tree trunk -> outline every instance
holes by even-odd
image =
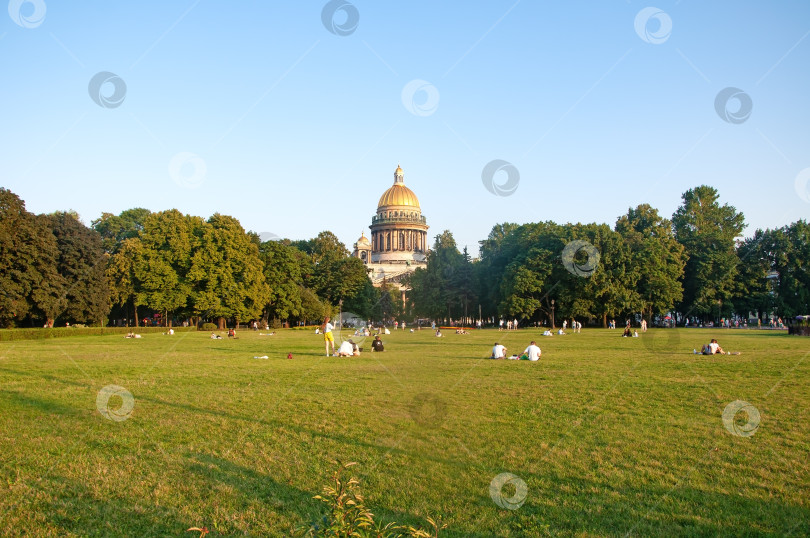
[[[53,328],[54,324],[54,319],[52,318],[47,318],[46,322],[47,328]]]
[[[223,330],[225,329],[226,321],[224,317],[219,317],[218,320],[218,330]]]
[[[137,305],[133,299],[134,314],[135,324],[136,329],[138,326],[139,328],[139,320],[137,312]]]
[[[603,328],[608,328],[607,315],[605,312],[603,315],[602,324]]]

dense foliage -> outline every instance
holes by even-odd
[[[717,320],[721,317],[791,317],[810,312],[810,226],[803,220],[778,229],[758,230],[743,240],[744,216],[733,207],[721,203],[716,189],[703,185],[687,191],[670,221],[646,203],[630,209],[611,226],[605,224],[497,223],[481,243],[479,260],[458,248],[450,230],[437,234],[425,268],[418,268],[404,283],[411,288],[405,301],[396,285],[373,286],[363,265],[332,232],[324,231],[311,240],[261,241],[257,234],[244,230],[237,219],[217,213],[206,220],[174,209],[154,213],[139,207],[118,214],[104,213],[87,228],[74,212],[31,215],[20,198],[6,189],[0,189],[0,327],[76,324],[139,324],[144,317],[152,324],[185,321],[224,324],[256,320],[275,325],[319,320],[339,309],[366,319],[384,320],[421,318],[468,321],[508,317],[531,323],[574,317],[606,324],[610,319],[641,316],[649,321],[671,314],[674,319]]]
[[[371,317],[379,305],[381,292],[372,286],[361,260],[350,257],[346,247],[329,231],[311,240],[293,243],[288,240],[261,242],[255,233],[245,231],[234,217],[216,214],[206,220],[173,209],[154,213],[142,208],[129,209],[117,216],[106,212],[87,228],[73,212],[60,212],[49,215],[34,215],[25,210],[24,202],[8,190],[0,190],[0,327],[77,324],[141,324],[144,319],[166,325],[189,319],[194,323],[213,320],[220,329],[228,322],[238,323],[256,320],[268,323],[319,321],[344,301],[360,315]]]
[[[810,226],[803,220],[775,230],[757,230],[751,238],[741,239],[745,217],[733,207],[720,203],[716,189],[701,185],[683,194],[682,203],[669,221],[647,204],[639,205],[618,218],[612,230],[607,224],[505,223],[494,225],[488,237],[480,242],[480,259],[471,262],[465,253],[459,252],[449,230],[437,236],[426,269],[418,269],[410,279],[412,297],[417,315],[469,322],[480,317],[485,319],[516,318],[523,322],[551,323],[569,317],[594,320],[605,326],[610,319],[640,316],[649,322],[669,316],[678,320],[718,321],[722,317],[735,316],[747,321],[749,314],[764,321],[781,316],[787,318],[810,313]]]

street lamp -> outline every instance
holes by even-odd
[[[553,298],[551,301],[551,317],[552,327],[551,325],[552,330],[555,329],[555,322],[554,313],[555,305],[555,301]]]

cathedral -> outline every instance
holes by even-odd
[[[402,277],[427,264],[428,243],[426,218],[422,215],[419,202],[414,192],[405,186],[403,170],[398,166],[394,174],[394,183],[380,197],[376,213],[372,218],[369,238],[363,233],[354,245],[353,256],[360,258],[367,266],[372,283],[379,287],[384,282],[397,286],[404,293],[406,287],[399,282]]]

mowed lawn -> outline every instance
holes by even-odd
[[[441,536],[761,535],[806,536],[810,527],[810,340],[762,330],[656,329],[641,338],[620,338],[620,331],[585,328],[581,334],[547,337],[530,328],[507,333],[490,330],[435,338],[430,330],[385,335],[386,352],[351,358],[325,358],[322,338],[308,331],[287,330],[270,337],[242,330],[237,340],[211,340],[208,333],[150,334],[134,341],[117,335],[0,343],[0,536],[196,536],[185,529],[207,525],[212,535],[284,536],[306,526],[323,512],[314,498],[328,482],[336,460],[352,461],[367,504],[378,519],[425,526],[427,516],[440,517],[449,525]],[[526,483],[525,502],[514,510],[499,507],[490,495],[490,483],[501,473],[511,473]],[[759,411],[759,424],[752,436],[733,435],[723,424],[725,406],[741,399]],[[483,360],[496,340],[513,352],[521,352],[535,338],[544,352],[540,362]],[[96,408],[100,389],[115,384],[131,393],[134,406],[127,417],[120,395],[108,399],[109,420]],[[691,353],[714,335],[725,348],[742,355],[703,357]],[[734,431],[746,433],[754,416],[739,412]],[[507,485],[501,496],[515,498],[515,487]]]

